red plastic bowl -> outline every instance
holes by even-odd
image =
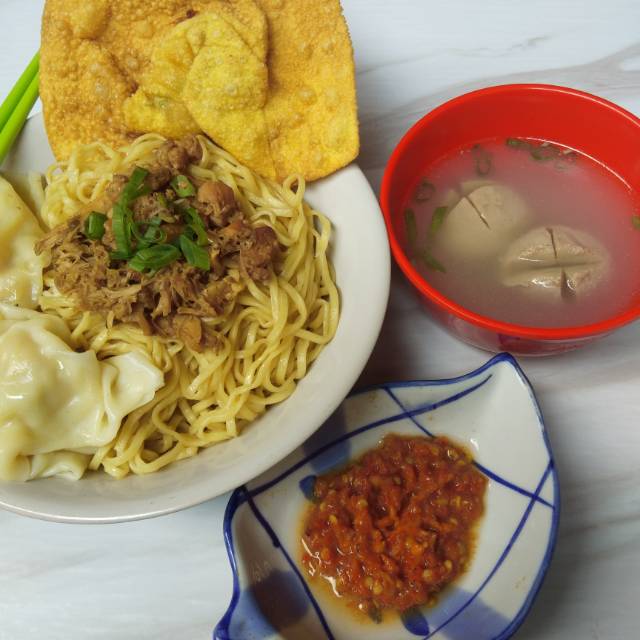
[[[466,94],[445,103],[426,115],[407,132],[392,154],[383,177],[380,199],[393,254],[400,268],[418,291],[427,306],[442,324],[460,338],[478,347],[493,351],[508,351],[522,355],[543,355],[561,352],[576,348],[608,333],[640,317],[640,296],[631,301],[624,312],[595,324],[558,328],[543,328],[511,324],[480,315],[450,300],[421,277],[403,250],[398,239],[402,223],[402,206],[415,179],[434,160],[457,148],[486,138],[529,137],[547,139],[581,151],[601,162],[614,172],[635,191],[640,190],[640,119],[607,100],[580,91],[551,85],[522,84],[491,87]]]

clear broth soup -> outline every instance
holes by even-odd
[[[422,276],[447,297],[471,311],[502,321],[536,327],[566,327],[596,323],[628,309],[632,300],[640,299],[640,199],[621,179],[588,156],[553,143],[538,140],[509,138],[488,140],[454,152],[433,164],[416,182],[403,208],[405,250]]]

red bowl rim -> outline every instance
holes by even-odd
[[[404,135],[391,154],[382,179],[380,194],[380,201],[394,258],[406,277],[423,296],[447,312],[476,326],[494,333],[536,340],[558,340],[585,339],[610,332],[639,318],[640,314],[640,305],[600,322],[583,325],[558,328],[546,328],[503,322],[471,311],[448,298],[426,282],[413,266],[400,245],[391,221],[391,209],[390,196],[392,176],[406,148],[420,131],[443,112],[462,103],[473,102],[476,98],[489,94],[497,94],[513,92],[542,91],[571,95],[592,101],[624,118],[629,120],[640,129],[640,119],[628,111],[605,99],[582,91],[562,86],[546,84],[523,84],[499,85],[480,89],[456,97],[440,105],[418,120]]]

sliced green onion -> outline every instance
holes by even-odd
[[[128,263],[129,268],[138,272],[151,271],[156,271],[180,258],[180,251],[174,246],[170,244],[161,244],[139,250]]]
[[[149,247],[152,245],[163,243],[166,239],[167,235],[165,230],[161,228],[162,220],[160,217],[154,217],[141,224],[140,223],[132,225],[132,232],[138,242],[137,248],[141,249]],[[147,225],[144,233],[140,233],[139,226]]]
[[[636,214],[632,216],[632,224],[635,229],[640,231],[640,215]]]
[[[492,168],[492,161],[491,154],[484,150],[481,145],[477,144],[472,147],[472,151],[474,158],[476,172],[478,176],[483,177],[489,174]]]
[[[189,227],[192,229],[196,236],[197,242],[200,246],[206,246],[208,243],[208,238],[203,220],[195,208],[191,207],[186,207],[183,211],[184,216]]]
[[[421,253],[419,257],[426,267],[432,270],[441,272],[446,273],[445,267],[430,253],[428,249],[424,249]]]
[[[558,148],[553,145],[548,145],[544,146],[540,145],[541,146],[533,146],[530,151],[532,158],[537,161],[545,161],[556,158],[559,154]]]
[[[210,271],[210,258],[209,254],[206,250],[199,246],[184,234],[180,234],[179,240],[180,248],[188,263],[193,266],[205,271]],[[172,245],[164,245],[168,247]]]
[[[115,259],[125,259],[132,256],[131,237],[131,229],[133,225],[133,220],[131,211],[119,202],[113,206],[112,221],[112,230],[116,246],[116,253],[124,258],[112,258]]]
[[[109,256],[111,261],[114,261],[127,260],[131,257],[131,253],[126,253],[116,250],[117,251],[110,252]]]
[[[177,175],[172,179],[170,184],[176,193],[179,197],[187,197],[194,196],[196,193],[195,187],[185,175]]]
[[[143,242],[151,244],[160,244],[164,243],[167,237],[166,231],[160,227],[160,224],[150,224],[147,228],[144,234],[143,238]]]
[[[410,249],[413,250],[415,249],[417,241],[417,227],[414,210],[410,209],[406,209],[404,213],[404,218],[407,240]]]
[[[84,233],[86,237],[92,240],[100,240],[104,236],[105,230],[105,224],[107,220],[107,216],[104,214],[93,210],[85,220],[84,229]]]
[[[156,192],[154,196],[158,205],[161,210],[160,215],[164,214],[164,218],[166,222],[167,215],[173,217],[173,212],[172,203],[170,203],[164,193]]]
[[[441,226],[445,218],[448,211],[448,206],[441,206],[436,208],[433,214],[430,225],[429,232],[429,236],[434,236]]]
[[[548,142],[544,142],[541,144],[532,143],[522,139],[514,138],[507,138],[506,141],[507,146],[526,150],[535,161],[544,162],[554,159],[554,167],[562,172],[568,168],[568,163],[576,162],[577,157],[576,152],[570,149],[563,148],[555,144]]]
[[[124,206],[128,206],[135,199],[150,192],[149,188],[144,186],[144,182],[150,171],[140,167],[136,167],[132,173],[127,183],[120,194],[119,202]]]
[[[415,200],[418,202],[426,202],[430,200],[436,192],[436,188],[434,184],[423,178],[416,190],[415,195]]]

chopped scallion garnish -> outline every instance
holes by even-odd
[[[132,173],[127,183],[120,194],[119,201],[122,205],[126,207],[137,198],[150,192],[150,188],[144,186],[144,182],[150,171],[140,167],[136,167]]]
[[[150,171],[136,166],[112,210],[112,227],[116,249],[110,255],[112,260],[126,260],[130,269],[141,272],[154,272],[168,265],[183,255],[189,264],[208,271],[210,267],[209,253],[201,247],[209,242],[204,222],[196,209],[192,207],[182,208],[168,201],[168,197],[161,193],[154,194],[161,209],[159,214],[147,220],[137,221],[130,206],[135,199],[147,194],[152,190],[144,183]],[[167,232],[162,226],[167,216],[166,212],[182,215],[185,223],[184,232],[171,243],[167,243]],[[194,186],[186,176],[178,175],[170,183],[177,196],[184,197],[195,195],[196,191]],[[168,220],[175,219],[172,214]]]
[[[197,210],[192,207],[187,207],[182,210],[188,226],[192,229],[197,239],[198,245],[203,246],[208,245],[208,238],[203,220]]]
[[[448,206],[441,206],[436,208],[433,214],[429,230],[429,235],[434,236],[441,226],[445,218],[448,211]]]
[[[205,271],[210,271],[210,260],[209,253],[184,234],[181,234],[179,240],[180,248],[188,263],[193,266]]]
[[[149,247],[152,245],[163,243],[166,239],[167,235],[165,230],[161,228],[162,220],[160,217],[153,217],[144,223],[132,224],[132,230],[133,234],[138,241],[137,248],[141,249]],[[147,225],[143,234],[139,229],[139,226]]]
[[[558,157],[559,153],[558,148],[552,145],[542,145],[538,146],[532,146],[530,153],[533,159],[537,161],[546,161]]]
[[[169,203],[167,199],[164,194],[160,193],[156,193],[156,198],[161,207],[165,209],[169,209]]]
[[[134,234],[135,222],[129,206],[135,199],[150,192],[149,188],[143,184],[150,171],[140,167],[136,167],[129,178],[112,210],[112,229],[117,250],[111,254],[112,260],[121,260],[130,258],[133,254],[132,238]]]
[[[446,273],[445,267],[430,253],[428,249],[424,249],[420,254],[420,258],[427,268],[444,273]]]
[[[540,143],[535,141],[533,142],[524,139],[514,138],[506,138],[506,145],[518,149],[528,152],[532,159],[538,162],[545,162],[553,160],[553,164],[556,169],[563,171],[567,169],[569,164],[575,162],[578,156],[576,152],[547,141]]]
[[[113,206],[112,217],[112,229],[116,247],[116,253],[122,258],[113,258],[116,259],[126,259],[132,256],[132,250],[131,241],[133,220],[131,211],[119,202]]]
[[[130,269],[141,272],[148,271],[156,271],[168,265],[180,257],[180,250],[172,244],[159,244],[139,250],[128,263]]]
[[[640,231],[640,215],[636,214],[632,216],[632,224],[635,229]]]
[[[194,196],[196,193],[195,187],[185,175],[179,175],[174,177],[171,181],[171,185],[174,190],[179,197],[187,197]]]
[[[107,220],[107,215],[95,211],[90,213],[85,220],[84,231],[86,237],[92,240],[101,240],[105,232],[105,224]]]

